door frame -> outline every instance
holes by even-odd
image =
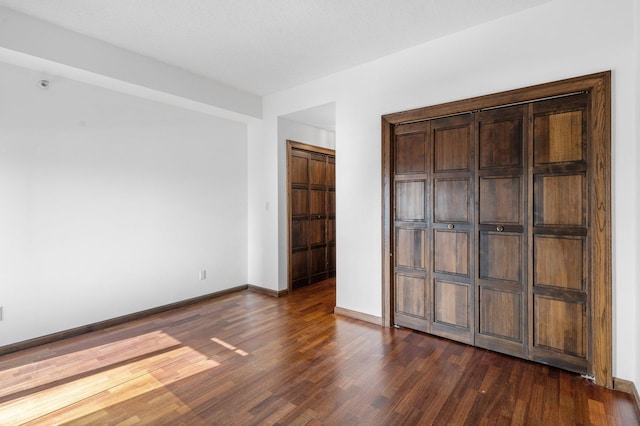
[[[286,227],[287,249],[287,287],[289,295],[293,292],[292,281],[292,267],[291,256],[292,246],[291,223],[291,173],[290,162],[292,149],[297,149],[322,154],[335,156],[335,150],[327,148],[308,144],[287,139],[286,142],[286,180],[287,202],[287,223]]]
[[[589,126],[587,130],[591,140],[588,161],[593,164],[593,173],[588,184],[588,196],[593,202],[587,216],[592,230],[590,282],[592,286],[590,299],[591,325],[592,364],[595,382],[608,388],[613,388],[612,365],[612,284],[611,207],[611,70],[598,73],[452,102],[384,115],[381,117],[382,137],[382,311],[383,326],[393,326],[393,308],[394,304],[392,286],[394,269],[393,264],[393,168],[394,164],[393,139],[395,125],[484,110],[557,97],[580,92],[589,92],[588,120]]]

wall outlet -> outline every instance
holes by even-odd
[[[0,306],[0,321],[2,321],[3,317],[3,308],[4,307]]]
[[[202,280],[206,280],[206,269],[202,269],[199,274],[199,279]]]

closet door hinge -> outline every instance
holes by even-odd
[[[588,380],[589,380],[595,383],[595,376],[591,374],[583,374],[582,373],[581,378]]]

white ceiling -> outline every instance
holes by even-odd
[[[294,86],[446,35],[544,3],[551,0],[54,0],[0,0],[0,5],[174,66],[257,95],[263,95]]]

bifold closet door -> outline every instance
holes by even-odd
[[[473,260],[473,218],[472,209],[473,197],[473,127],[470,114],[426,122],[396,126],[394,145],[394,235],[395,247],[394,270],[394,316],[396,324],[469,343],[473,341],[474,317],[473,313],[474,293],[472,282]]]
[[[596,383],[612,387],[611,224],[611,72],[606,72],[382,116],[383,216],[383,319],[386,326],[395,324],[594,377]]]
[[[529,256],[532,262],[529,309],[530,321],[530,357],[534,359],[572,370],[587,373],[590,369],[589,318],[590,292],[588,276],[590,227],[588,221],[589,204],[587,183],[590,179],[587,160],[589,144],[587,132],[588,94],[582,94],[532,104],[532,163],[530,167],[530,186],[532,193],[532,213],[530,233],[531,243]]]
[[[432,297],[431,333],[467,343],[474,343],[474,294],[473,277],[474,265],[472,253],[474,253],[473,217],[474,189],[474,134],[472,114],[464,115],[432,120],[430,132],[433,156],[432,167],[432,186],[433,196],[430,202],[430,213],[426,216],[430,219],[433,269],[429,292]]]
[[[526,155],[527,125],[525,106],[515,106],[476,113],[478,198],[476,217],[478,242],[478,271],[476,279],[477,317],[476,345],[522,357],[526,356],[527,316],[527,223],[526,207],[527,203]]]
[[[429,319],[433,310],[429,302],[429,280],[431,275],[429,234],[427,201],[431,199],[430,188],[430,173],[427,166],[432,163],[429,139],[430,122],[423,122],[396,126],[393,144],[394,159],[393,194],[394,219],[393,228],[395,248],[393,260],[394,266],[393,284],[394,302],[394,320],[395,324],[426,332],[431,332]]]

